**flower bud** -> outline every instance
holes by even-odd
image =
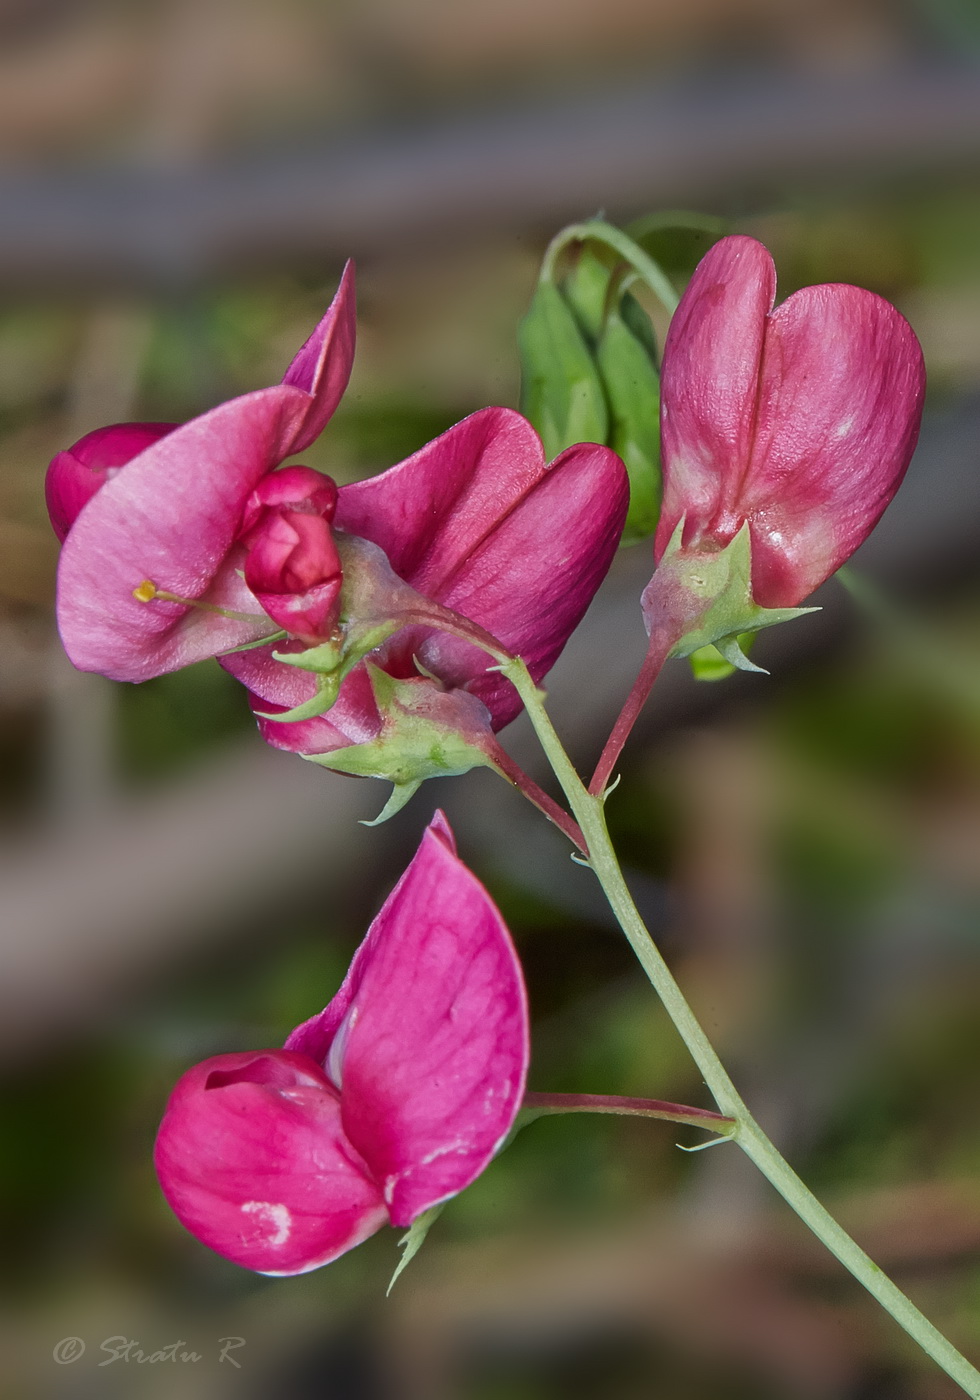
[[[173,430],[178,425],[170,423],[127,423],[102,427],[84,436],[71,447],[58,453],[50,462],[45,481],[45,498],[52,525],[60,541],[64,541],[80,511],[108,480],[146,448]]]
[[[248,587],[272,619],[293,636],[314,644],[331,638],[339,616],[342,569],[330,526],[337,504],[337,488],[331,479],[309,468],[298,466],[271,473],[260,482],[246,503],[243,521],[243,538],[248,550],[244,571]]]

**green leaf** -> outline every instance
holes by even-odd
[[[548,280],[539,283],[530,308],[520,325],[518,335],[522,373],[521,410],[540,434],[549,461],[567,447],[579,442],[607,442],[608,413],[602,385],[591,353],[575,317],[558,287]]]
[[[598,243],[582,244],[572,267],[560,284],[563,296],[573,313],[588,344],[594,346],[599,338],[608,310],[612,270],[619,260],[616,254]]]
[[[607,443],[623,458],[630,480],[630,503],[622,544],[633,544],[651,535],[657,527],[661,496],[659,398],[659,377],[647,346],[637,337],[618,312],[612,312],[608,317],[597,351],[597,360],[610,408],[611,430]]]

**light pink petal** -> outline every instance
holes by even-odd
[[[717,242],[700,263],[671,322],[664,346],[661,391],[663,502],[655,543],[655,556],[659,560],[681,517],[686,515],[685,543],[694,542],[706,521],[731,508],[749,461],[767,313],[772,309],[777,281],[772,258],[762,244],[745,236],[730,236]]]
[[[220,1055],[197,1065],[183,1076],[172,1093],[156,1142],[155,1163],[163,1193],[180,1221],[207,1246],[244,1267],[272,1274],[298,1274],[329,1262],[375,1232],[389,1218],[379,1192],[344,1134],[338,1093],[317,1065],[302,1055],[276,1050]]]
[[[529,1053],[526,998],[520,968],[508,931],[488,894],[455,854],[446,822],[440,814],[424,836],[417,854],[382,909],[357,952],[343,986],[325,1011],[293,1032],[286,1045],[326,1064],[327,1072],[341,1087],[343,1128],[379,1182],[393,1225],[407,1225],[426,1209],[464,1189],[484,1169],[511,1127],[522,1097]]]
[[[60,541],[64,541],[71,527],[84,505],[125,465],[154,442],[173,431],[179,425],[172,423],[123,423],[100,428],[86,435],[70,448],[57,454],[49,465],[45,480],[45,499],[52,525]]]
[[[926,382],[921,348],[907,321],[888,302],[869,292],[846,284],[808,287],[791,296],[769,318],[759,391],[755,440],[739,503],[750,523],[753,547],[753,584],[757,601],[766,606],[792,606],[801,601],[842,564],[869,534],[902,481],[917,440]]]
[[[334,412],[348,384],[354,357],[356,325],[356,305],[354,264],[348,260],[336,294],[327,311],[312,334],[290,364],[282,382],[300,389],[312,399],[281,456],[285,457],[303,450],[317,438]]]
[[[78,517],[62,550],[58,580],[58,619],[64,646],[75,666],[117,679],[136,681],[173,670],[266,634],[273,628],[236,572],[244,561],[232,552],[246,501],[259,480],[278,463],[281,443],[301,417],[306,403],[301,391],[278,385],[228,402],[177,429],[144,451],[99,491]],[[171,593],[258,616],[256,623],[233,620],[208,612],[163,602],[140,603],[131,595],[145,578]]]

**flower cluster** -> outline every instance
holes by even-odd
[[[350,376],[354,342],[353,272],[348,267],[332,305],[279,384],[229,401],[185,425],[131,424],[100,430],[53,460],[48,477],[48,505],[65,540],[59,567],[58,616],[63,642],[76,667],[136,682],[214,655],[248,687],[261,714],[308,709],[291,724],[262,719],[263,733],[277,746],[318,754],[378,740],[383,724],[370,674],[360,660],[365,628],[374,666],[426,693],[466,692],[459,712],[471,717],[474,696],[488,731],[506,725],[520,709],[516,694],[473,641],[432,628],[406,600],[412,591],[488,632],[505,651],[522,654],[536,679],[547,673],[582,616],[613,558],[627,509],[628,487],[621,461],[607,448],[582,443],[547,465],[539,439],[525,419],[507,408],[489,408],[475,414],[379,477],[340,487],[309,467],[280,464],[309,446],[335,410]],[[385,561],[353,550],[348,567],[373,567],[369,618],[357,615],[365,589],[346,579],[338,545],[352,538],[378,546]],[[324,673],[336,679],[330,705],[316,703]],[[345,623],[362,639],[344,665]],[[384,624],[415,617],[388,640]],[[379,599],[378,568],[395,573]]]
[[[607,572],[626,523],[630,484],[621,459],[607,446],[573,442],[549,465],[532,424],[510,408],[483,408],[381,475],[343,486],[295,460],[323,430],[346,389],[354,355],[354,278],[348,265],[331,306],[278,384],[228,401],[186,424],[140,423],[101,428],[53,459],[46,482],[49,512],[62,544],[57,613],[66,650],[77,667],[136,682],[213,656],[246,687],[267,741],[350,772],[387,777],[408,794],[423,778],[505,758],[492,735],[517,715],[521,700],[500,668],[521,657],[535,682],[551,668]],[[503,1145],[522,1102],[528,1059],[527,1005],[520,969],[507,929],[487,893],[459,859],[446,819],[437,813],[408,869],[376,918],[335,997],[278,1048],[220,1055],[187,1071],[173,1092],[157,1139],[156,1166],[167,1201],[192,1233],[234,1262],[269,1274],[295,1274],[329,1262],[389,1222],[404,1227],[469,1185]],[[661,403],[663,502],[653,547],[657,568],[641,600],[652,649],[598,767],[591,792],[600,793],[662,660],[711,641],[736,648],[735,635],[785,618],[863,542],[898,487],[916,442],[924,388],[921,352],[908,323],[882,299],[852,286],[806,287],[774,310],[775,267],[761,243],[735,236],[718,241],[697,268],[671,324],[663,354]],[[576,386],[551,381],[576,359],[555,339],[566,321],[542,303],[525,336],[525,357],[549,353],[548,402],[569,432]],[[621,341],[619,352],[595,350],[606,378],[645,357],[627,396],[634,456],[651,466],[656,446],[633,431],[646,394],[655,413],[656,377],[650,347]],[[657,507],[652,487],[631,518],[632,530]],[[563,829],[587,849],[577,824],[565,813]],[[556,803],[524,788],[554,818]]]

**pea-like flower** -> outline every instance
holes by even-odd
[[[259,603],[247,580],[290,612],[288,575],[274,567],[270,514],[284,522],[282,487],[266,480],[284,460],[314,442],[338,404],[349,379],[354,353],[354,271],[349,264],[331,306],[277,385],[235,398],[180,426],[124,424],[98,430],[52,461],[47,478],[47,501],[56,503],[65,537],[58,571],[58,621],[66,652],[77,667],[121,680],[141,681],[269,635],[282,625]],[[321,505],[313,488],[295,495],[308,529],[294,541],[292,564],[299,634],[310,635],[301,595],[329,580],[314,577],[324,558],[322,531],[315,539],[309,527],[316,514],[329,525],[322,503],[337,491],[330,479],[304,469],[321,480]],[[87,500],[76,484],[80,477],[86,488],[97,485]],[[248,536],[258,531],[250,565]],[[285,562],[280,539],[279,566]]]
[[[219,1055],[187,1071],[171,1096],[157,1139],[155,1161],[163,1193],[180,1221],[205,1244],[238,1264],[268,1274],[296,1274],[327,1264],[388,1223],[402,1228],[465,1188],[482,1172],[508,1135],[523,1096],[529,1053],[527,1004],[521,969],[507,928],[486,891],[457,856],[451,830],[438,812],[413,859],[371,926],[339,991],[324,1010],[291,1032],[283,1048]]]
[[[850,285],[834,284],[802,288],[773,310],[777,280],[773,260],[763,245],[747,236],[731,236],[716,243],[699,264],[668,329],[662,365],[662,432],[663,504],[654,547],[658,563],[683,520],[682,549],[696,552],[726,547],[747,524],[751,543],[751,579],[754,602],[770,609],[796,606],[836,570],[868,536],[901,482],[917,441],[926,381],[921,350],[912,328],[894,307],[875,294]]]
[[[572,447],[547,466],[540,440],[526,419],[506,408],[482,409],[377,478],[340,487],[308,467],[281,464],[313,442],[337,406],[351,372],[354,343],[353,272],[348,266],[332,305],[279,384],[232,400],[181,426],[134,424],[99,430],[53,461],[46,486],[57,528],[65,537],[59,569],[58,618],[65,649],[77,667],[136,682],[215,655],[251,690],[260,713],[310,708],[295,724],[265,722],[266,737],[284,747],[322,753],[379,736],[376,696],[360,658],[372,650],[378,667],[395,681],[424,681],[444,721],[450,705],[436,697],[466,689],[459,724],[469,732],[484,722],[469,713],[474,700],[487,709],[485,724],[499,729],[519,712],[518,696],[480,648],[433,625],[440,608],[453,611],[524,659],[537,680],[549,669],[584,613],[615,552],[629,499],[626,472],[616,454],[595,444]],[[387,586],[398,626],[373,632],[356,613],[366,587],[347,587],[347,566],[368,569],[372,622],[382,623]],[[410,597],[435,602],[424,621],[405,625]]]

